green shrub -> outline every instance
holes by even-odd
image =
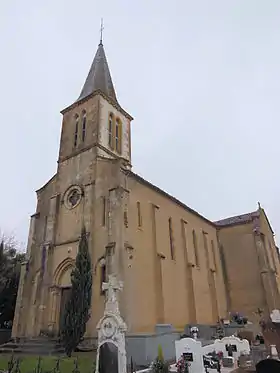
[[[88,246],[87,234],[85,228],[83,226],[79,244],[78,253],[76,257],[76,261],[75,266],[71,274],[71,282],[72,286],[69,298],[65,306],[63,320],[63,327],[61,333],[61,340],[66,352],[67,356],[71,357],[72,353],[81,341],[86,331],[86,324],[90,317],[92,286],[91,259]]]
[[[159,345],[158,348],[158,355],[154,362],[152,363],[151,367],[152,373],[168,373],[169,371],[169,364],[164,359],[163,353],[161,345]]]

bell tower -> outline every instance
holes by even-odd
[[[127,176],[127,172],[131,167],[131,134],[130,129],[132,118],[119,104],[111,76],[102,40],[100,40],[96,53],[78,98],[74,103],[62,111],[63,118],[57,176],[56,193],[61,196],[60,212],[57,227],[57,240],[62,243],[77,239],[83,221],[89,236],[88,240],[92,253],[92,260],[94,264],[103,256],[107,257],[102,272],[107,279],[109,274],[115,274],[120,281],[125,279],[124,264],[125,259],[123,254],[126,240],[126,227],[124,222],[127,215],[129,196]],[[120,311],[126,316],[125,308],[127,293],[126,288],[120,297]],[[107,246],[111,246],[112,266],[106,265],[109,261],[106,252]],[[95,324],[98,320],[91,318],[92,330],[96,329]],[[104,299],[100,297],[98,301],[103,303]],[[76,191],[74,200],[72,194]]]
[[[88,237],[88,244],[94,269],[104,256],[111,265],[102,269],[102,273],[108,276],[108,272],[114,272],[121,280],[125,278],[124,267],[124,251],[126,236],[125,220],[129,195],[127,187],[127,171],[131,166],[130,135],[130,125],[132,118],[119,104],[109,69],[102,40],[101,39],[81,92],[76,101],[62,111],[63,115],[57,172],[44,186],[37,190],[37,203],[36,214],[32,215],[28,253],[28,272],[25,268],[21,276],[23,280],[17,302],[17,312],[12,335],[37,336],[43,330],[51,329],[54,333],[59,332],[61,316],[61,302],[63,289],[71,286],[71,270],[77,254],[82,226],[85,226]],[[104,304],[104,297],[100,290],[101,272],[97,268],[93,285],[94,311],[88,325],[87,335],[92,335]],[[126,293],[123,296],[126,301]]]
[[[101,39],[87,77],[77,100],[71,105],[62,111],[63,118],[59,156],[59,163],[93,147],[96,147],[96,155],[99,156],[122,160],[127,167],[131,167],[131,146],[130,123],[133,118],[119,105],[106,57],[102,40]]]

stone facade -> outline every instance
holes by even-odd
[[[113,86],[105,88],[110,75],[102,43],[100,44],[83,92],[89,92],[92,85],[92,92],[64,110],[57,173],[37,193],[37,212],[31,217],[26,260],[22,268],[13,329],[13,337],[34,337],[45,331],[56,335],[59,331],[61,313],[68,291],[71,286],[70,275],[75,262],[82,225],[86,226],[93,267],[92,310],[86,333],[87,338],[96,336],[96,325],[104,311],[104,296],[100,284],[106,280],[108,273],[116,275],[124,284],[124,289],[120,296],[120,312],[128,327],[128,334],[153,332],[156,324],[172,324],[176,329],[183,330],[186,324],[212,324],[222,317],[226,318],[231,308],[252,312],[258,305],[272,309],[277,305],[279,281],[273,282],[275,291],[270,295],[265,296],[265,290],[279,271],[279,263],[271,230],[265,219],[260,218],[260,232],[264,232],[272,246],[274,259],[262,265],[267,272],[262,276],[256,254],[268,249],[258,245],[260,235],[249,224],[234,226],[222,226],[208,220],[182,203],[131,171],[131,143],[130,128],[132,117],[122,109],[116,99]],[[246,265],[244,258],[251,263],[241,275],[241,269]],[[112,130],[111,114],[116,127]]]
[[[273,232],[266,215],[263,209],[260,206],[258,210],[250,214],[240,215],[239,220],[234,222],[228,221],[222,224],[218,222],[219,226],[218,233],[220,247],[224,269],[228,307],[229,310],[242,313],[247,316],[250,320],[257,321],[261,315],[256,311],[261,310],[264,316],[268,316],[273,309],[280,308],[280,299],[279,295],[280,283],[279,274],[280,268],[278,250],[275,244]]]

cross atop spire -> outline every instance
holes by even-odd
[[[101,22],[100,33],[100,44],[98,45],[103,45],[103,32],[104,28],[103,23],[103,18],[101,18]]]
[[[101,20],[100,37],[100,42],[89,72],[81,92],[79,97],[77,101],[78,101],[90,95],[96,91],[99,90],[109,98],[117,104],[117,99],[109,68],[106,57],[103,45],[103,20]]]

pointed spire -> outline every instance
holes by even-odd
[[[88,75],[79,97],[77,101],[81,100],[91,94],[95,91],[99,90],[103,93],[108,97],[117,103],[117,99],[109,69],[104,49],[102,42],[102,35],[103,23],[101,29],[101,37],[99,45]]]

